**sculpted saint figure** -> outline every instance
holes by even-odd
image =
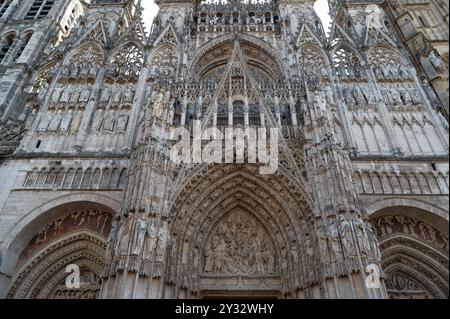
[[[74,79],[77,79],[79,74],[79,67],[76,63],[75,65],[72,65],[70,71],[70,77]]]
[[[109,102],[111,95],[111,88],[108,86],[107,86],[102,89],[100,99],[100,103],[105,104],[107,104]]]
[[[61,95],[63,91],[63,87],[60,85],[54,89],[52,96],[52,102],[54,103],[58,103],[60,101]]]
[[[91,128],[93,132],[94,131],[99,131],[101,127],[103,120],[103,109],[97,109],[95,113]]]
[[[144,258],[147,259],[152,259],[154,255],[156,248],[156,244],[157,240],[158,232],[157,228],[153,225],[149,223],[147,229],[146,234],[147,232],[148,237],[146,241],[146,245],[144,253]]]
[[[132,239],[132,249],[131,254],[136,255],[140,255],[142,248],[144,244],[145,237],[147,230],[147,223],[145,218],[145,214],[141,214],[137,220],[135,222]]]
[[[79,77],[82,78],[87,78],[87,77],[89,73],[90,68],[88,64],[82,64],[80,74],[79,72]]]
[[[56,115],[52,118],[48,127],[48,131],[57,131],[58,128],[62,118],[62,109],[58,110]]]
[[[72,94],[73,90],[72,86],[70,85],[68,85],[64,91],[60,99],[60,102],[67,103],[70,101],[70,98]]]
[[[135,92],[133,88],[131,86],[127,86],[127,87],[124,92],[124,98],[123,102],[128,104],[132,104]]]
[[[82,110],[78,110],[76,111],[70,126],[70,133],[74,134],[74,133],[78,132],[79,127],[81,123],[81,121],[83,117],[83,112]]]
[[[112,132],[114,128],[114,124],[115,120],[113,111],[111,110],[105,112],[102,129],[104,131]]]
[[[115,92],[112,99],[112,103],[115,105],[120,105],[122,98],[122,90],[121,88],[117,88],[115,91]]]
[[[121,111],[118,117],[117,122],[116,130],[121,131],[126,131],[127,126],[129,117],[126,111]]]
[[[153,115],[159,118],[161,118],[164,108],[164,94],[160,91],[153,99]]]
[[[47,131],[47,129],[49,125],[50,120],[52,119],[52,115],[48,112],[46,112],[42,117],[37,129],[39,131],[44,132],[42,131]]]
[[[63,132],[67,132],[69,129],[70,124],[72,120],[73,113],[73,109],[69,109],[62,117],[61,123],[59,129],[59,131]]]
[[[91,91],[90,87],[85,87],[81,92],[79,99],[79,102],[86,103],[88,102],[91,94]]]
[[[97,77],[98,71],[98,66],[96,65],[94,65],[89,68],[88,79],[95,79]]]

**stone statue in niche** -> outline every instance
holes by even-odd
[[[75,64],[71,66],[70,71],[70,78],[75,79],[77,79],[79,75],[80,70],[78,65],[76,64]]]
[[[80,95],[81,91],[80,93],[80,88],[76,86],[75,86],[73,90],[73,92],[71,96],[69,101],[72,105],[77,103],[79,100]]]
[[[359,248],[361,255],[370,256],[371,248],[368,236],[367,237],[365,223],[359,218],[355,218],[354,220],[354,224],[356,236],[358,243]]]
[[[116,88],[112,99],[112,103],[117,106],[121,104],[122,96],[122,88],[118,87],[120,88]]]
[[[165,103],[165,98],[163,92],[159,91],[156,95],[152,100],[153,110],[153,116],[160,118],[161,118],[164,109]]]
[[[70,85],[68,85],[65,89],[61,96],[60,101],[60,102],[64,103],[68,103],[70,101],[70,97],[71,97],[73,91],[73,87]]]
[[[355,85],[353,89],[353,95],[358,105],[362,105],[366,104],[366,101],[362,92],[359,86]]]
[[[81,92],[79,99],[79,102],[86,103],[88,102],[91,94],[91,91],[90,87],[85,87]]]
[[[408,91],[409,90],[402,90],[400,94],[404,104],[408,105],[412,103],[412,99]]]
[[[73,113],[73,109],[71,107],[62,117],[61,123],[60,124],[59,131],[63,132],[67,132],[69,130],[70,124],[72,120]]]
[[[325,89],[325,93],[327,102],[331,105],[334,105],[335,103],[335,101],[332,88],[330,86],[326,86]]]
[[[333,252],[336,261],[342,261],[344,258],[342,246],[340,238],[339,229],[339,227],[337,221],[333,218],[329,220],[328,226],[327,233],[330,243],[332,252]]]
[[[328,263],[332,260],[330,260],[330,255],[328,250],[327,239],[326,231],[325,231],[324,227],[318,227],[317,232],[317,236],[319,247],[320,258],[324,263]]]
[[[82,64],[81,67],[80,74],[79,72],[79,77],[83,79],[83,78],[87,78],[87,77],[89,73],[90,68],[88,64]]]
[[[61,71],[61,77],[66,78],[68,78],[70,75],[70,67],[66,65],[65,67],[64,65]]]
[[[58,85],[54,90],[52,96],[52,102],[56,104],[57,103],[59,102],[64,88],[63,87],[62,85]]]
[[[116,130],[119,131],[126,131],[128,122],[129,116],[127,112],[122,110],[119,114],[117,121]]]
[[[215,227],[204,249],[204,255],[205,259],[204,268],[205,273],[226,274],[274,274],[276,270],[275,256],[273,246],[264,228],[252,217],[242,211],[237,211],[230,214]]]
[[[167,245],[170,240],[170,236],[167,227],[166,222],[164,222],[160,229],[158,231],[158,236],[157,234],[158,239],[156,249],[156,255],[155,260],[158,261],[163,261]]]
[[[381,254],[376,236],[370,223],[366,223],[365,228],[372,255],[373,260],[379,262],[381,261]]]
[[[52,114],[49,113],[51,112],[48,112],[44,113],[38,126],[37,130],[41,132],[46,131],[52,118]]]
[[[366,86],[363,92],[364,95],[369,105],[373,105],[377,103],[378,102],[376,93],[373,88],[369,87],[371,86]]]
[[[113,110],[109,110],[105,112],[103,121],[102,130],[103,131],[112,132],[114,129],[115,119]]]
[[[124,92],[124,96],[123,103],[130,104],[134,103],[133,102],[133,99],[135,94],[135,90],[130,86],[127,86]]]
[[[52,118],[50,122],[47,130],[50,131],[57,131],[60,124],[62,118],[62,114],[63,110],[61,109],[59,109],[53,118]]]
[[[108,104],[110,100],[112,91],[110,87],[108,86],[107,86],[102,89],[100,99],[100,103],[104,104]]]
[[[419,90],[414,89],[410,89],[410,94],[412,102],[414,105],[418,105],[422,103],[422,98],[420,93]]]
[[[91,128],[93,132],[94,131],[99,131],[102,125],[103,121],[103,116],[104,110],[102,109],[97,109],[95,112]]]
[[[146,234],[147,230],[147,222],[145,218],[145,214],[143,213],[136,219],[133,231],[132,240],[132,247],[131,254],[134,255],[140,255],[141,252],[143,247]]]
[[[350,223],[346,220],[344,216],[340,215],[339,218],[339,233],[341,238],[342,244],[344,251],[344,255],[347,257],[351,256],[355,256],[354,243],[353,245],[352,235],[352,231]]]
[[[438,52],[434,49],[435,50],[432,50],[428,56],[429,59],[432,64],[436,70],[436,71],[440,72],[444,72],[446,69],[446,67],[444,63],[440,57]]]
[[[402,104],[402,100],[399,91],[398,93],[398,89],[394,87],[395,88],[390,89],[389,91],[392,98],[393,104],[396,105],[400,105]]]
[[[70,126],[70,133],[72,134],[77,133],[83,117],[83,110],[77,110],[74,115],[73,119]]]
[[[94,65],[90,67],[89,72],[87,77],[89,78],[87,79],[96,79],[98,73],[98,69],[99,69],[97,65]]]
[[[156,249],[156,244],[158,236],[158,231],[156,227],[150,223],[149,222],[146,232],[148,238],[146,239],[144,251],[144,259],[152,259],[155,253]]]

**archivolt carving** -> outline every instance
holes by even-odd
[[[448,237],[435,228],[423,222],[410,217],[395,215],[386,215],[371,220],[380,242],[380,249],[382,253],[382,266],[387,275],[387,288],[391,298],[448,298],[448,280],[449,276],[448,267],[449,263],[448,256]]]
[[[65,267],[69,264],[75,264],[86,267],[98,277],[100,276],[102,270],[106,245],[105,239],[100,236],[89,231],[82,231],[77,233],[66,236],[44,248],[21,268],[14,277],[7,296],[9,298],[48,298],[52,297],[51,292],[55,290],[61,281],[61,274],[65,271]]]
[[[237,273],[253,273],[270,275],[274,270],[272,265],[276,265],[276,273],[281,276],[283,291],[291,291],[297,287],[304,287],[319,280],[316,270],[315,253],[311,215],[293,187],[283,184],[279,176],[256,176],[253,168],[221,165],[196,174],[177,196],[172,207],[172,217],[170,228],[172,241],[170,246],[168,260],[168,280],[180,287],[186,287],[194,292],[198,290],[198,281],[202,273],[221,272],[230,274]],[[257,229],[266,230],[272,237],[273,248],[254,247],[253,251],[274,251],[273,255],[264,253],[259,256],[255,254],[249,257],[249,262],[238,262],[229,268],[226,267],[232,262],[223,260],[228,258],[234,262],[248,252],[248,246],[232,256],[223,251],[223,247],[233,247],[238,243],[214,235],[223,234],[221,222],[230,221],[230,234],[237,234],[235,230],[238,224],[254,224],[256,220],[241,215],[247,216],[254,216],[262,223]],[[270,246],[269,241],[261,240],[262,245]],[[208,257],[202,261],[205,253],[216,257]],[[275,264],[279,259],[285,261],[279,265]],[[246,235],[242,235],[241,240],[247,239]],[[256,267],[258,263],[261,265],[259,271]],[[256,262],[257,257],[261,262]],[[250,260],[255,260],[251,265]]]

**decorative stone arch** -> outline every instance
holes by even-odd
[[[128,41],[122,44],[112,50],[107,54],[105,59],[108,64],[112,63],[117,56],[120,52],[122,50],[125,48],[132,47],[136,48],[140,52],[142,56],[142,62],[141,60],[142,65],[146,60],[145,55],[146,55],[146,51],[142,44],[136,41]]]
[[[174,50],[177,54],[178,61],[180,60],[181,56],[181,55],[177,46],[171,43],[163,42],[152,49],[148,55],[148,64],[151,64],[154,57],[160,50],[166,47],[169,47]]]
[[[195,69],[199,64],[201,59],[210,51],[219,46],[228,43],[232,44],[235,39],[235,35],[231,34],[226,34],[215,38],[199,47],[193,55],[191,61],[188,65],[188,69],[191,70],[191,74],[198,76],[198,75]],[[278,67],[281,76],[285,76],[287,73],[287,67],[284,62],[280,59],[279,54],[272,46],[272,45],[265,41],[248,34],[239,34],[239,39],[250,44],[254,46],[269,56],[274,60]]]
[[[427,220],[435,225],[439,225],[441,223],[449,223],[449,216],[447,211],[443,208],[437,206],[426,202],[414,199],[404,198],[391,198],[389,199],[382,199],[370,205],[366,209],[368,214],[370,218],[377,217],[385,214],[384,210],[388,208],[403,207],[408,207],[432,213],[433,214],[427,217],[432,218]]]
[[[63,62],[63,65],[69,64],[71,60],[78,54],[82,52],[86,49],[90,47],[94,48],[96,51],[97,49],[100,54],[100,58],[96,61],[95,60],[95,64],[99,65],[103,64],[103,63],[105,59],[105,51],[100,43],[96,41],[91,40],[81,44],[69,52]]]
[[[8,291],[7,298],[17,298],[22,299],[27,298],[49,298],[53,297],[58,285],[63,285],[68,274],[65,267],[70,264],[75,264],[81,269],[88,269],[93,273],[96,278],[100,278],[103,267],[106,244],[106,239],[98,234],[87,231],[81,231],[69,234],[59,239],[47,246],[21,267],[14,277]],[[95,293],[99,293],[100,285],[97,285]]]
[[[448,216],[444,210],[424,202],[408,199],[390,199],[375,203],[368,207],[371,222],[374,227],[379,241],[382,258],[382,267],[387,276],[387,288],[392,298],[448,298],[449,293],[448,288],[449,275],[448,270],[449,263],[448,242]]]
[[[45,226],[62,215],[61,210],[75,210],[81,207],[85,207],[104,210],[108,212],[113,216],[120,210],[120,202],[117,200],[105,195],[84,193],[75,193],[68,195],[64,195],[49,201],[35,208],[21,218],[5,237],[5,239],[0,248],[2,255],[2,262],[0,266],[0,272],[10,277],[14,272],[20,255],[33,237]]]
[[[399,52],[396,48],[388,44],[384,43],[377,43],[373,45],[368,49],[366,54],[368,63],[371,64],[371,57],[374,53],[375,50],[379,48],[382,49],[389,51],[395,54],[404,65],[410,65],[410,63],[404,55]]]
[[[330,56],[333,57],[334,57],[335,53],[340,50],[345,50],[354,53],[361,62],[365,64],[366,62],[364,56],[354,47],[349,44],[339,42],[332,47],[330,51]]]
[[[17,30],[13,29],[9,29],[7,30],[6,30],[1,33],[0,40],[2,40],[10,36],[13,36],[15,39],[19,34]]]
[[[433,247],[411,236],[405,235],[397,234],[380,242],[380,246],[382,253],[382,263],[383,271],[387,274],[386,283],[389,294],[391,298],[436,298],[440,299],[448,298],[448,256],[437,250]],[[410,278],[405,278],[406,283],[402,286],[394,279],[400,273],[406,274]]]
[[[264,285],[268,289],[286,295],[293,294],[297,291],[316,284],[319,280],[314,268],[315,256],[314,238],[315,234],[312,214],[297,194],[283,183],[279,176],[268,179],[258,176],[252,167],[245,166],[239,167],[219,165],[208,169],[202,176],[193,178],[192,182],[184,187],[174,200],[169,225],[172,243],[168,253],[168,281],[181,289],[186,289],[190,294],[201,296],[205,291],[230,290],[261,290]],[[259,229],[264,229],[273,247],[276,270],[272,274],[262,273],[234,273],[220,269],[212,272],[205,270],[206,262],[205,252],[210,244],[218,226],[232,214],[246,216],[255,221]],[[248,285],[236,286],[236,278],[246,278]],[[230,257],[238,258],[230,252],[225,253]],[[234,244],[227,242],[228,248]]]

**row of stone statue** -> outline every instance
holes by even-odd
[[[166,221],[159,228],[152,222],[147,220],[144,214],[135,215],[131,214],[125,220],[116,222],[112,226],[108,239],[108,243],[107,260],[113,258],[118,258],[126,256],[139,256],[146,260],[162,262],[164,258],[166,248],[171,239],[167,227]]]
[[[420,93],[417,89],[411,88],[409,89],[393,87],[387,87],[382,89],[382,95],[385,102],[389,105],[418,105],[423,103],[422,97]],[[342,92],[343,92],[344,99],[347,105],[373,105],[381,100],[375,90],[368,85],[361,87],[357,85],[350,87],[344,87]]]
[[[51,104],[55,105],[58,104],[77,104],[81,103],[86,105],[90,100],[95,98],[92,88],[88,86],[82,86],[74,85],[70,84],[66,85],[59,84],[53,91],[51,98]]]
[[[423,222],[414,219],[409,217],[401,216],[384,216],[373,220],[372,223],[377,236],[381,238],[385,237],[397,232],[400,232],[404,234],[413,236],[432,243],[435,247],[447,249],[449,244],[448,239],[444,234]]]
[[[388,105],[418,105],[423,103],[422,97],[420,93],[417,89],[411,88],[413,89],[406,89],[402,88],[400,89],[396,87],[386,87],[381,90],[383,95],[384,99]]]
[[[66,110],[63,107],[55,111],[49,111],[43,114],[38,126],[37,130],[41,132],[57,132],[74,134],[78,132],[84,113],[84,109],[82,108],[77,109],[73,108]]]
[[[95,81],[101,66],[94,64],[83,63],[85,64],[75,64],[67,65],[63,66],[59,77],[60,81],[71,80],[82,80]]]
[[[99,101],[99,105],[107,105],[109,104],[117,106],[124,104],[132,105],[133,101],[136,91],[134,86],[130,85],[124,86],[126,87],[120,86],[115,86],[105,85],[101,90]]]
[[[129,82],[136,82],[139,80],[139,76],[141,71],[141,66],[135,63],[127,63],[125,62],[118,65],[116,64],[112,64],[106,69],[105,78],[108,82],[112,82],[112,83],[116,82],[120,83]]]
[[[346,65],[342,64],[336,67],[336,70],[339,77],[341,81],[362,80],[367,80],[367,73],[364,67],[357,63],[358,64],[350,65]]]
[[[91,127],[91,132],[125,132],[128,126],[130,113],[129,109],[106,109],[100,108],[95,111]]]
[[[339,216],[330,218],[324,228],[319,228],[318,234],[320,254],[322,261],[329,263],[333,261],[337,262],[342,261],[350,257],[360,256],[364,256],[373,261],[380,261],[381,255],[378,246],[376,237],[370,224],[365,222],[358,217],[347,218],[340,214]]]
[[[404,65],[400,64],[400,65],[389,63],[384,63],[382,64],[374,65],[373,70],[377,79],[385,81],[399,81],[411,79],[411,74],[408,67]]]

